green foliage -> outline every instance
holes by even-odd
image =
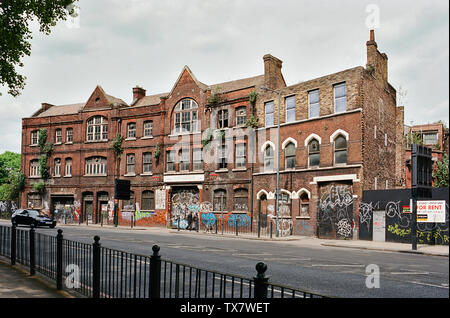
[[[411,132],[406,135],[405,136],[405,140],[408,145],[416,144],[420,145],[424,145],[423,141],[422,136],[419,132]]]
[[[45,190],[45,183],[43,182],[38,182],[33,185],[33,189],[40,193],[41,194],[43,194]]]
[[[0,200],[6,200],[17,201],[19,196],[20,191],[22,191],[25,185],[25,175],[20,171],[21,167],[21,155],[13,152],[6,151],[6,152],[0,155]]]
[[[124,149],[123,151],[122,143],[124,138],[119,134],[117,134],[112,143],[112,147],[118,159],[120,159],[122,154],[123,154]]]
[[[256,91],[254,90],[252,90],[249,95],[249,99],[250,103],[254,104],[256,101],[257,95],[258,95]]]
[[[220,129],[216,131],[216,138],[220,139],[224,139],[226,134],[226,133],[225,129]]]
[[[445,154],[442,159],[442,160],[437,162],[436,165],[436,169],[434,169],[433,173],[434,187],[449,187],[449,155]]]
[[[211,140],[212,142],[213,133],[211,128],[208,128],[206,131],[206,135],[204,139],[202,139],[202,144],[204,149],[207,150],[209,147]]]
[[[53,28],[59,20],[66,20],[69,14],[73,16],[73,4],[76,0],[56,0],[48,1],[23,0],[19,1],[0,1],[0,86],[8,87],[8,94],[15,97],[19,95],[25,86],[26,77],[17,73],[17,68],[24,66],[22,59],[26,56],[31,56],[31,45],[32,33],[30,27],[30,21],[36,21],[39,25],[39,31],[48,35],[52,26]],[[72,5],[68,11],[69,5]]]
[[[47,130],[43,128],[39,130],[38,137],[38,143],[41,153],[42,151],[43,153],[47,138]]]
[[[48,165],[47,164],[48,157],[46,154],[42,154],[39,159],[40,172],[41,176],[42,179],[47,180],[50,176],[50,169]]]
[[[208,102],[211,107],[217,106],[218,105],[224,101],[224,98],[222,93],[221,92],[221,88],[220,86],[216,86],[214,89],[214,91],[212,91],[210,96],[208,98]]]
[[[250,115],[248,119],[247,119],[245,124],[247,128],[257,129],[256,128],[258,127],[258,118],[253,115]]]
[[[159,142],[156,146],[155,153],[154,152],[154,156],[156,159],[160,159],[159,158],[161,154],[160,144]]]

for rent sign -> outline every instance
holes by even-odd
[[[446,206],[445,201],[417,201],[417,222],[438,223],[445,223],[445,214]]]

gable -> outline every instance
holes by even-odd
[[[90,109],[107,108],[111,108],[121,106],[128,106],[124,101],[118,98],[112,96],[105,93],[101,86],[97,85],[97,86],[94,91],[89,98],[85,105],[83,109]]]

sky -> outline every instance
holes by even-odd
[[[378,49],[388,55],[389,82],[398,91],[397,104],[405,107],[405,124],[425,124],[442,120],[448,127],[449,107],[449,6],[448,0],[402,1],[322,0],[318,1],[292,0],[157,0],[79,0],[78,17],[57,23],[50,35],[40,34],[37,22],[29,23],[33,33],[31,56],[23,58],[24,66],[18,71],[27,77],[27,84],[21,95],[15,98],[7,95],[7,89],[0,86],[0,153],[11,151],[21,153],[21,119],[30,116],[41,107],[42,102],[58,105],[86,102],[97,85],[101,85],[106,93],[122,99],[129,104],[132,100],[132,88],[138,85],[147,90],[147,95],[170,92],[184,66],[188,65],[198,80],[208,85],[264,74],[263,56],[269,53],[283,61],[282,70],[287,86],[358,66],[366,66],[366,42],[369,38],[369,30],[374,29]]]

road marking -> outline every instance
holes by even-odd
[[[427,272],[390,272],[391,275],[428,275],[431,273]]]
[[[364,267],[367,265],[355,264],[313,264],[310,266],[317,267]]]
[[[409,281],[409,283],[411,283],[427,286],[439,288],[445,289],[449,289],[448,284],[441,284],[444,285],[448,285],[446,286],[437,285],[425,283],[413,281]]]

